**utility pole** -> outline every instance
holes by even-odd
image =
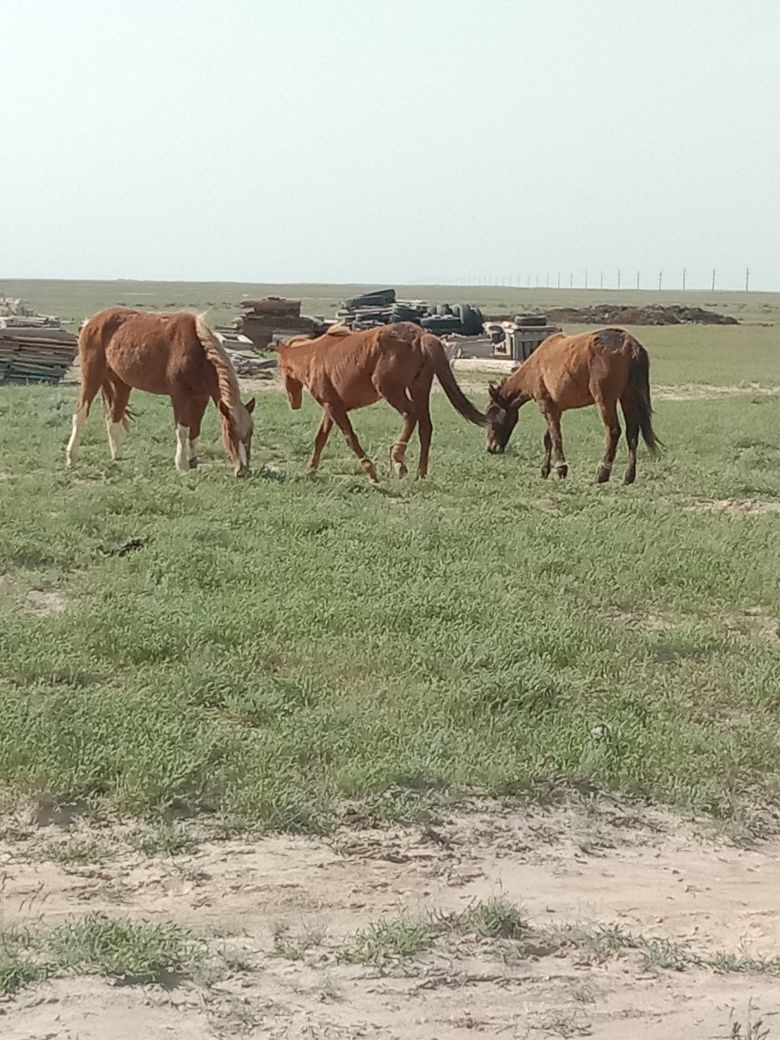
[[[600,273],[600,289],[603,290],[603,280],[604,278],[603,273]]]
[[[585,273],[584,287],[587,291],[588,287],[588,271],[586,268]]]
[[[745,288],[746,293],[749,292],[749,283],[750,271],[749,267],[746,267]]]
[[[659,273],[659,280],[658,287],[660,293],[662,286],[662,282],[663,272],[662,269]]]
[[[617,274],[617,289],[620,290],[621,286],[621,273],[620,269],[618,269]]]
[[[641,272],[637,271],[636,280],[636,289],[639,290],[640,284],[640,273]]]
[[[573,286],[573,273],[570,273],[570,288],[574,287]]]
[[[558,272],[557,279],[557,288],[560,289],[561,285],[561,277],[560,272]]]
[[[684,267],[682,274],[682,288],[683,292],[685,291],[686,287],[686,270]]]
[[[711,290],[714,294],[715,291],[716,277],[716,269],[713,269],[712,273],[712,277]]]

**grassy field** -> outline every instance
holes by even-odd
[[[343,299],[377,288],[373,285],[263,284],[259,283],[205,282],[83,281],[0,279],[0,293],[27,299],[41,312],[60,316],[71,327],[103,307],[115,305],[135,306],[147,309],[185,309],[208,310],[210,320],[216,324],[227,323],[240,313],[240,302],[243,298],[276,295],[301,299],[303,313],[330,317]],[[480,307],[487,313],[506,313],[564,306],[584,306],[607,302],[638,305],[685,303],[731,314],[741,321],[750,323],[780,321],[780,293],[667,291],[641,290],[528,289],[502,286],[397,285],[399,298],[455,303],[468,302]]]
[[[501,459],[486,455],[482,432],[464,424],[437,393],[430,480],[399,484],[389,476],[388,451],[398,427],[396,415],[381,405],[357,415],[357,432],[381,466],[381,489],[370,488],[340,439],[333,438],[316,479],[303,474],[319,410],[310,401],[295,414],[278,391],[259,393],[252,480],[236,482],[221,450],[215,416],[209,413],[202,469],[181,479],[175,472],[169,404],[137,394],[137,422],[121,465],[110,467],[99,411],[90,419],[77,472],[62,468],[76,387],[0,389],[0,777],[6,808],[35,802],[86,802],[132,814],[221,812],[235,826],[308,830],[325,827],[348,799],[376,817],[410,818],[447,790],[524,792],[551,781],[592,783],[686,808],[749,820],[776,795],[780,768],[780,514],[780,369],[774,328],[637,329],[651,353],[654,385],[693,390],[658,394],[656,428],[669,449],[655,462],[643,450],[635,487],[590,485],[603,440],[594,411],[567,414],[563,430],[572,473],[566,483],[539,480],[542,422],[530,407],[523,412],[513,451]],[[144,542],[136,551],[117,551],[134,537]]]

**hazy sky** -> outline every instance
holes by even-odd
[[[721,288],[743,285],[746,264],[751,268],[751,288],[780,289],[780,4],[775,0],[342,0],[47,0],[0,0],[2,143],[0,147],[0,277],[132,278],[275,281],[420,282],[489,279],[573,281],[614,285],[618,267],[627,286],[642,272],[642,285],[677,287],[686,266],[689,287],[708,286],[715,266]]]

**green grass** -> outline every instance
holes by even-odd
[[[572,472],[567,482],[540,481],[542,419],[530,407],[523,412],[510,455],[488,457],[481,432],[464,424],[437,393],[430,481],[399,483],[389,477],[388,452],[399,425],[389,407],[377,406],[356,415],[358,434],[381,465],[382,488],[371,489],[340,439],[333,436],[316,479],[303,473],[319,411],[310,403],[294,414],[278,392],[259,395],[253,479],[233,479],[210,411],[202,469],[183,478],[174,472],[172,422],[167,401],[136,395],[137,422],[121,465],[110,467],[99,409],[91,416],[77,472],[62,469],[75,391],[71,387],[0,390],[0,783],[8,809],[34,799],[94,804],[121,812],[162,817],[219,811],[231,826],[311,831],[325,828],[346,798],[382,808],[384,818],[408,818],[430,791],[466,788],[520,794],[551,778],[578,779],[689,809],[734,817],[773,800],[780,776],[780,644],[769,628],[780,616],[778,513],[742,517],[698,511],[708,501],[736,498],[780,501],[780,397],[750,396],[657,404],[657,427],[669,450],[655,463],[641,451],[637,485],[591,486],[603,436],[594,410],[566,414],[563,431]],[[732,345],[716,330],[695,364],[702,383],[731,364]],[[676,357],[653,353],[655,381],[689,380],[696,351]],[[744,381],[778,382],[763,345],[741,355]],[[30,590],[56,591],[64,611],[41,617],[26,598]],[[135,536],[145,547],[122,556],[111,552]]]
[[[56,975],[104,975],[126,983],[166,983],[193,973],[204,959],[204,950],[181,928],[173,924],[159,924],[112,917],[95,913],[83,917],[70,919],[51,929],[3,929],[0,933],[0,993],[12,993],[31,983]]]

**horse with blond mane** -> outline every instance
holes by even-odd
[[[301,408],[303,387],[307,388],[323,410],[309,466],[311,473],[318,468],[322,451],[334,424],[338,426],[371,482],[377,482],[376,470],[357,438],[347,413],[384,399],[404,417],[403,430],[391,449],[392,466],[399,477],[408,473],[405,461],[406,449],[416,426],[419,432],[420,450],[417,477],[424,478],[427,474],[432,428],[429,401],[433,378],[437,378],[453,407],[468,421],[483,427],[486,417],[474,407],[457,384],[440,340],[417,325],[402,322],[355,332],[343,326],[335,326],[322,336],[312,339],[302,336],[275,345],[290,406],[295,409]]]
[[[234,464],[236,477],[249,473],[254,398],[245,405],[240,401],[238,379],[229,357],[202,316],[184,312],[159,316],[120,306],[103,310],[87,321],[79,335],[79,355],[81,371],[81,393],[73,418],[71,435],[67,448],[67,464],[72,467],[77,461],[81,432],[96,394],[102,390],[111,458],[117,460],[128,428],[127,407],[132,388],[171,397],[176,425],[175,467],[181,471],[197,467],[197,444],[203,417],[210,399],[219,409],[225,447]]]
[[[617,411],[618,401],[624,416],[629,459],[623,482],[630,485],[636,478],[636,454],[640,431],[651,455],[662,445],[653,431],[648,353],[634,337],[622,329],[609,329],[572,336],[557,334],[548,337],[516,371],[499,385],[490,384],[490,403],[487,413],[487,449],[494,454],[502,454],[517,422],[519,407],[533,399],[547,422],[544,438],[545,458],[541,472],[545,479],[551,470],[551,453],[555,449],[558,477],[566,477],[568,468],[563,449],[560,421],[564,411],[596,404],[605,428],[605,450],[597,471],[596,484],[609,481],[621,431]]]

